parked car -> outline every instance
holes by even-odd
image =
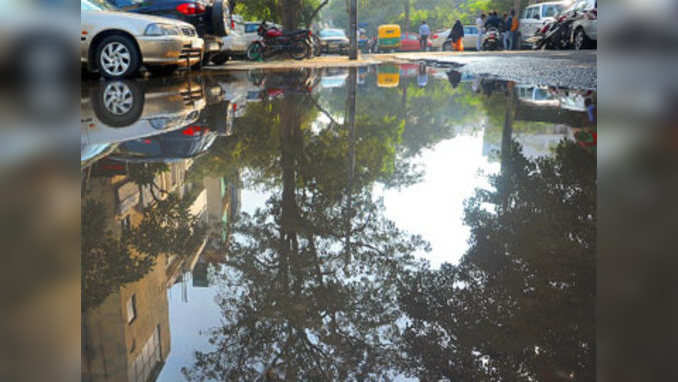
[[[245,23],[241,15],[232,15],[231,31],[228,36],[222,37],[222,47],[220,52],[215,54],[211,58],[212,62],[217,65],[221,65],[230,59],[237,57],[245,57],[250,43],[245,37],[246,32]]]
[[[401,45],[399,49],[401,51],[420,51],[420,38],[419,34],[410,32],[406,32],[401,35]],[[429,50],[432,46],[432,41],[428,39],[428,45]]]
[[[231,13],[234,3],[228,0],[112,0],[105,0],[124,11],[165,17],[183,21],[193,25],[196,29],[199,36],[205,40],[206,62],[214,55],[219,53],[222,49],[221,38],[231,33],[232,24]]]
[[[158,17],[120,12],[103,0],[81,0],[81,61],[91,71],[99,71],[104,77],[114,79],[133,76],[143,64],[150,72],[165,74],[173,72],[177,67],[199,63],[202,58],[204,43],[192,25],[181,21]]]
[[[123,143],[108,157],[112,160],[129,163],[145,163],[172,162],[178,160],[196,158],[208,152],[211,147],[219,135],[208,127],[195,124],[187,126],[182,129],[155,136],[148,138],[129,141]]]
[[[345,33],[343,29],[323,29],[317,34],[321,42],[321,49],[323,53],[338,53],[340,54],[347,53],[349,49],[350,42]]]
[[[520,18],[520,25],[519,29],[521,38],[521,43],[524,43],[546,24],[555,20],[556,15],[560,14],[564,10],[570,6],[573,2],[572,0],[568,0],[564,1],[547,2],[530,5],[525,8]]]
[[[434,33],[431,37],[432,45],[432,50],[438,50],[451,51],[453,47],[449,46],[445,46],[445,44],[451,31],[451,27]],[[464,31],[463,44],[465,50],[475,50],[477,45],[476,44],[478,37],[478,28],[475,26],[464,26]]]
[[[574,11],[583,14],[573,22],[572,27],[571,46],[578,50],[592,48],[596,46],[597,42],[597,0],[581,0],[576,2],[570,11]]]

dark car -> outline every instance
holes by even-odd
[[[170,162],[183,159],[196,158],[207,152],[219,135],[217,132],[211,131],[208,127],[195,124],[188,126],[182,129],[155,136],[125,142],[119,145],[115,152],[113,152],[108,158],[118,161],[133,163]]]
[[[206,62],[212,54],[221,52],[221,37],[228,35],[231,31],[232,23],[231,17],[232,8],[235,3],[229,0],[106,0],[122,11],[138,13],[177,19],[191,24],[195,26],[199,36],[205,40],[205,50]]]

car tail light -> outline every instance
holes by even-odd
[[[176,10],[181,13],[185,15],[192,15],[201,14],[206,12],[206,10],[205,6],[201,3],[182,3],[176,7]]]
[[[434,34],[432,37],[432,39],[438,39],[439,38],[438,34]]]
[[[567,17],[568,16],[565,15],[561,16],[558,20],[558,22],[563,22]]]
[[[231,29],[235,29],[235,21],[233,20],[231,20]]]
[[[545,34],[549,28],[549,25],[547,25],[543,27],[541,31],[542,34]]]
[[[200,134],[203,130],[204,129],[199,126],[190,126],[186,128],[182,131],[183,136],[184,135],[191,136],[195,136]]]

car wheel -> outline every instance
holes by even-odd
[[[134,81],[125,80],[125,81],[116,80],[115,81],[103,83],[95,88],[90,95],[94,112],[98,119],[106,125],[113,127],[125,127],[130,125],[137,121],[141,115],[143,110],[145,99],[144,93],[138,83]]]
[[[105,38],[98,46],[95,57],[99,69],[101,73],[105,78],[114,79],[118,79],[134,75],[137,71],[140,65],[140,54],[135,44],[129,37],[121,35],[113,35]]]
[[[590,41],[586,35],[582,28],[578,28],[575,33],[574,40],[574,48],[577,50],[587,49],[591,46]]]
[[[211,61],[216,65],[222,65],[228,61],[230,56],[225,53],[221,53],[213,56],[212,55]]]
[[[452,44],[449,42],[445,42],[442,47],[442,51],[452,51]]]
[[[157,76],[168,76],[174,73],[177,69],[177,65],[158,65],[156,66],[147,66],[147,69],[152,75]]]

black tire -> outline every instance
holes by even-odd
[[[583,29],[584,28],[579,27],[575,32],[574,37],[574,49],[577,50],[590,49],[592,45],[592,41],[586,35]]]
[[[311,56],[312,50],[311,48],[305,40],[302,41],[298,41],[295,46],[293,50],[290,54],[291,57],[296,60],[302,60]]]
[[[253,61],[255,61],[263,58],[264,49],[262,44],[257,42],[253,42],[248,48],[247,53],[246,55],[248,60]]]
[[[154,76],[168,76],[172,74],[177,70],[178,66],[176,65],[160,65],[156,66],[148,66],[146,67],[149,72]]]
[[[442,47],[442,51],[452,51],[452,44],[449,42],[445,42]]]
[[[216,0],[212,7],[212,12],[211,17],[213,32],[214,35],[221,37],[228,35],[227,30],[227,25],[229,25],[230,12],[224,5],[224,0]]]
[[[229,59],[230,57],[228,54],[224,53],[220,53],[213,56],[212,55],[211,61],[216,65],[222,65],[226,63]]]
[[[144,108],[145,98],[145,94],[140,84],[135,81],[125,80],[115,80],[117,81],[103,82],[90,91],[90,98],[94,112],[98,119],[104,124],[115,128],[128,126],[136,122],[140,117]],[[116,98],[112,102],[111,98]],[[124,104],[129,101],[129,105]]]
[[[140,53],[136,45],[132,39],[123,35],[111,35],[103,39],[96,48],[95,57],[98,69],[102,76],[108,79],[121,79],[135,75],[140,67],[141,59]],[[102,55],[105,49],[110,46],[114,46],[114,44],[121,44],[126,48],[130,56],[127,69],[120,73],[112,73],[104,66],[102,66]]]

